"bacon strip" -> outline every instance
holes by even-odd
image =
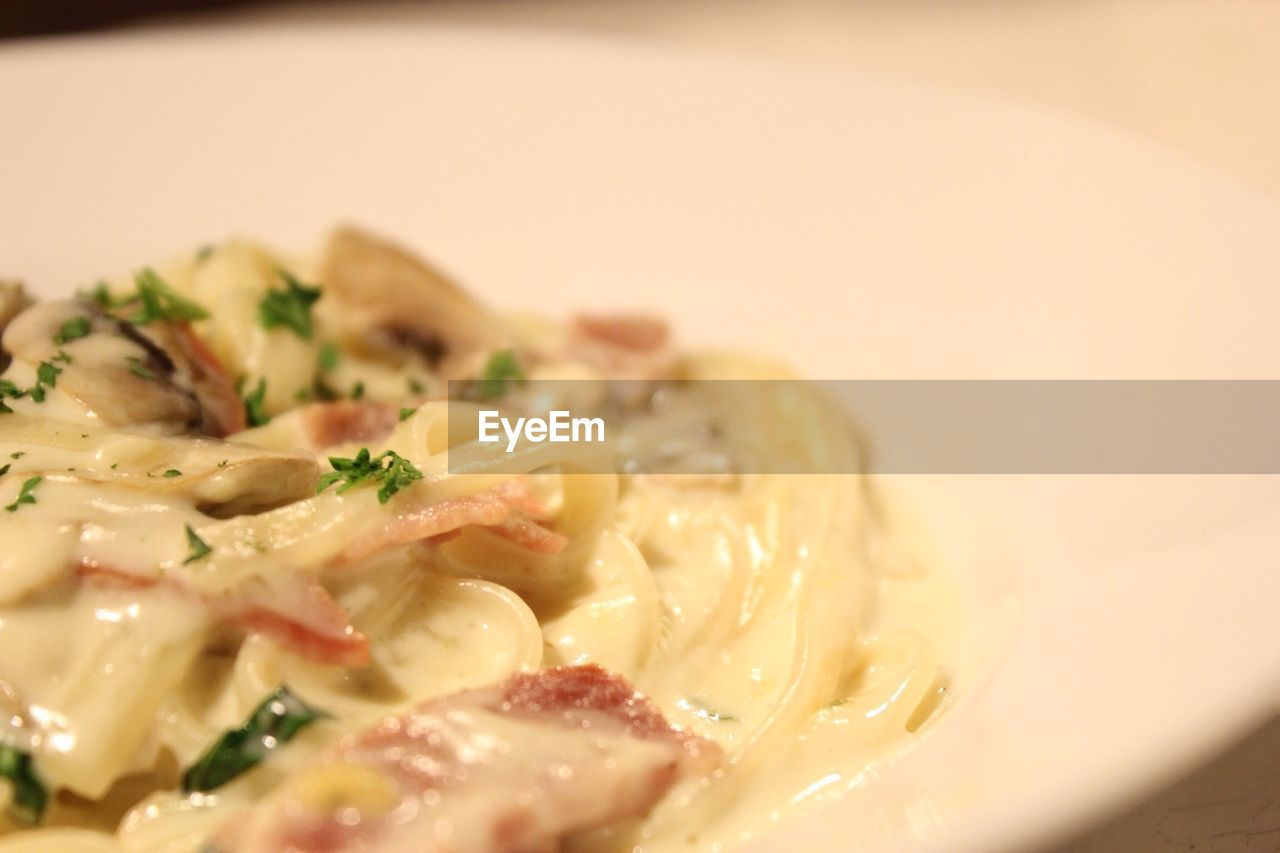
[[[684,774],[711,771],[722,757],[716,745],[673,729],[652,704],[621,678],[590,664],[516,675],[503,684],[430,701],[403,715],[388,717],[368,731],[346,737],[323,760],[291,777],[252,814],[219,834],[219,844],[239,853],[286,850],[302,853],[346,853],[359,850],[414,851],[418,853],[501,853],[553,849],[567,834],[645,815]]]
[[[389,404],[370,400],[343,400],[311,404],[302,409],[301,417],[306,439],[312,452],[318,452],[342,444],[360,442],[373,445],[381,442],[389,436],[398,422],[398,410]]]
[[[675,359],[668,345],[668,330],[662,321],[652,317],[619,315],[608,317],[579,316],[575,321],[567,345],[567,355],[587,363],[606,377],[620,379],[655,380],[670,376]]]
[[[347,615],[322,586],[312,578],[299,573],[286,579],[274,581],[271,587],[259,583],[248,590],[205,599],[212,616],[219,621],[266,635],[298,655],[324,664],[351,667],[365,667],[371,658],[368,639],[353,628]],[[77,575],[91,582],[120,588],[143,589],[163,584],[186,591],[179,581],[133,574],[85,560],[77,568]]]
[[[661,348],[668,341],[668,329],[663,321],[653,317],[641,315],[594,316],[582,315],[575,318],[574,325],[575,333],[592,341],[638,353],[652,352]]]
[[[527,513],[514,508],[515,503],[539,513],[545,512],[539,503],[521,486],[504,485],[496,488],[427,505],[402,515],[390,516],[384,526],[373,534],[354,541],[333,560],[337,564],[355,562],[389,547],[418,541],[441,542],[453,537],[461,528],[472,525],[483,527],[503,538],[540,553],[557,554],[568,542],[567,538],[541,524]]]

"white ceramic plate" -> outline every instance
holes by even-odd
[[[685,339],[769,349],[827,377],[1272,377],[1280,375],[1280,207],[1153,146],[1026,110],[856,78],[814,78],[638,51],[608,44],[487,32],[375,30],[131,37],[0,50],[0,269],[54,292],[235,231],[298,250],[312,246],[335,219],[362,222],[425,250],[494,302],[556,312],[582,306],[651,308],[669,313]],[[1280,485],[1268,478],[919,478],[910,482],[946,563],[973,589],[969,640],[957,653],[957,703],[916,746],[872,773],[850,797],[759,842],[759,849],[995,850],[1042,842],[1180,770],[1269,711],[1280,687]]]

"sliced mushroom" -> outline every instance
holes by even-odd
[[[9,322],[23,310],[30,305],[31,301],[25,292],[21,282],[12,280],[0,280],[0,334],[2,334]],[[0,348],[0,372],[8,366],[9,357],[6,351]]]
[[[58,370],[55,389],[73,399],[106,424],[114,426],[151,425],[168,432],[191,432],[223,436],[244,429],[243,406],[218,362],[187,324],[155,322],[141,328],[104,312],[97,306],[86,302],[59,300],[39,303],[15,317],[3,334],[4,349],[33,369],[43,363],[52,363]],[[76,334],[66,335],[63,328],[69,321],[83,324]]]
[[[413,359],[442,376],[461,376],[478,355],[510,346],[510,339],[500,319],[474,300],[444,274],[401,249],[353,228],[337,230],[329,240],[321,276],[327,290],[351,312],[347,319],[358,327],[359,343],[383,355],[400,360]]]
[[[206,513],[219,517],[255,513],[282,506],[314,494],[320,468],[312,455],[266,450],[255,446],[201,437],[148,435],[113,430],[90,424],[72,423],[14,413],[0,418],[0,444],[19,455],[8,464],[14,476],[56,472],[61,477],[113,485],[145,487],[149,493],[186,499]]]

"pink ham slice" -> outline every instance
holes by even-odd
[[[344,400],[311,404],[301,409],[300,416],[309,450],[318,453],[338,445],[358,442],[374,446],[385,440],[391,433],[399,421],[399,409],[390,404],[371,400]]]
[[[217,621],[266,635],[299,656],[324,664],[349,667],[364,667],[370,662],[369,641],[351,626],[348,616],[316,579],[304,573],[295,573],[248,585],[244,590],[205,599],[210,615]],[[77,575],[92,583],[119,588],[142,589],[162,585],[196,595],[177,580],[134,575],[85,559],[77,568]]]
[[[474,525],[536,552],[552,554],[559,552],[568,542],[568,538],[536,521],[537,516],[545,514],[538,508],[536,500],[514,480],[494,489],[423,505],[397,515],[388,515],[385,523],[379,528],[354,539],[333,561],[336,566],[358,561],[386,548],[420,541],[441,542],[455,535],[464,527]]]
[[[658,710],[623,679],[592,664],[517,675],[500,685],[430,701],[403,715],[388,717],[371,729],[345,738],[323,760],[289,779],[248,817],[222,833],[217,848],[248,853],[289,850],[298,853],[349,853],[354,850],[394,853],[507,853],[552,850],[566,834],[645,815],[684,774],[710,772],[722,759],[715,745],[672,728]]]

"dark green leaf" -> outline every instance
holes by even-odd
[[[129,301],[129,297],[119,298],[113,296],[106,281],[100,279],[90,291],[78,291],[77,296],[81,299],[86,299],[108,310],[121,306]]]
[[[365,390],[364,382],[358,380],[353,387],[351,393],[351,400],[359,400],[363,398]]]
[[[169,478],[173,478],[182,476],[182,472],[177,469],[167,469],[163,474],[164,477]]]
[[[183,776],[182,787],[185,792],[207,792],[220,787],[268,757],[271,752],[290,740],[301,730],[324,715],[295,696],[285,686],[281,686],[264,700],[240,728],[226,732]]]
[[[524,381],[525,376],[513,352],[509,350],[503,350],[492,354],[485,365],[482,376],[475,388],[475,396],[481,400],[492,400],[503,396],[512,384],[518,384]]]
[[[400,408],[399,417],[400,422],[404,422],[411,417],[417,412],[417,409],[412,407],[408,407],[404,408]]]
[[[157,320],[177,322],[188,322],[205,319],[209,316],[208,312],[201,306],[180,294],[169,285],[152,269],[147,268],[135,274],[136,294],[130,302],[136,301],[139,305],[136,311],[126,319],[137,325],[144,325]]]
[[[285,288],[275,288],[268,290],[259,303],[259,320],[263,328],[269,329],[281,326],[289,328],[302,340],[312,340],[314,330],[310,307],[321,298],[322,292],[319,287],[310,287],[302,284],[285,270],[278,273],[285,284]]]
[[[424,475],[413,464],[393,451],[386,451],[374,459],[367,448],[362,448],[354,458],[330,457],[329,462],[335,470],[321,477],[317,492],[321,492],[336,483],[341,483],[336,492],[341,494],[358,485],[366,483],[381,483],[378,493],[379,503],[385,504],[393,495]]]
[[[62,324],[58,332],[53,339],[56,344],[62,345],[89,335],[91,331],[91,324],[88,315],[79,315],[69,319]]]
[[[261,426],[270,422],[271,417],[265,413],[264,408],[266,388],[266,378],[260,378],[253,392],[244,397],[246,420],[250,426]]]
[[[14,789],[8,811],[16,820],[24,824],[33,824],[38,823],[46,807],[48,796],[45,788],[35,773],[31,754],[4,744],[0,744],[0,779],[7,779]]]
[[[207,556],[212,552],[212,548],[198,536],[194,530],[190,525],[185,525],[185,532],[189,547],[189,554],[183,562],[184,565],[197,561]],[[170,472],[166,472],[165,476],[170,476]]]
[[[55,387],[58,375],[63,371],[51,361],[44,361],[39,364],[37,368],[37,382],[47,387]]]
[[[337,345],[332,342],[326,342],[320,348],[318,356],[318,363],[319,369],[323,372],[331,372],[337,368],[341,359],[341,353]]]
[[[21,505],[28,504],[34,504],[37,502],[33,493],[35,488],[42,482],[42,476],[35,476],[26,480],[22,485],[18,495],[13,503],[5,507],[6,511],[12,512],[16,512]]]

